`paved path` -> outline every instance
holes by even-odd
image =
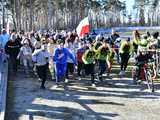
[[[36,78],[24,78],[23,72],[19,72],[17,76],[10,78],[8,92],[9,90],[8,98],[7,111],[7,115],[6,120],[159,120],[160,106],[160,96],[159,85],[156,86],[157,89],[155,93],[151,93],[145,90],[145,86],[139,87],[141,86],[136,86],[132,85],[132,81],[130,79],[126,78],[117,79],[109,80],[104,81],[102,84],[98,84],[96,88],[90,87],[89,81],[85,80],[78,81],[78,80],[71,81],[67,86],[58,88],[54,87],[55,83],[52,81],[47,81],[46,88],[48,89],[44,90],[39,89],[40,84]]]

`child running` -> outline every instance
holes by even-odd
[[[71,52],[70,54],[70,51],[66,48],[64,48],[64,44],[63,40],[59,39],[58,42],[57,48],[54,53],[53,57],[53,61],[55,65],[56,82],[56,86],[54,87],[58,87],[59,82],[65,79],[65,77],[67,66],[67,59],[69,56],[72,60],[75,66],[76,62],[75,58]]]
[[[85,51],[85,52],[82,57],[82,59],[85,65],[85,71],[86,75],[91,75],[91,78],[92,86],[95,87],[94,73],[95,59],[95,52],[94,52],[92,44],[90,44],[89,47],[89,49]]]

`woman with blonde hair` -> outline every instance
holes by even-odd
[[[137,53],[138,47],[140,40],[140,32],[139,34],[138,30],[134,30],[136,31],[133,31],[133,39],[132,43],[133,47],[133,51],[136,55]]]

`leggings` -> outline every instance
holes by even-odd
[[[94,79],[94,64],[86,64],[85,67],[85,71],[86,75],[91,75],[91,82],[94,83],[95,82]]]
[[[67,63],[65,64],[56,63],[55,66],[56,82],[56,83],[60,82],[61,79],[65,77],[67,67]]]
[[[122,53],[120,54],[121,60],[121,70],[124,70],[125,71],[127,67],[130,56],[129,53]]]

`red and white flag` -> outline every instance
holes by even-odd
[[[82,37],[86,34],[84,33],[89,33],[89,21],[88,17],[87,17],[83,19],[80,23],[76,29],[77,33],[79,37]]]

